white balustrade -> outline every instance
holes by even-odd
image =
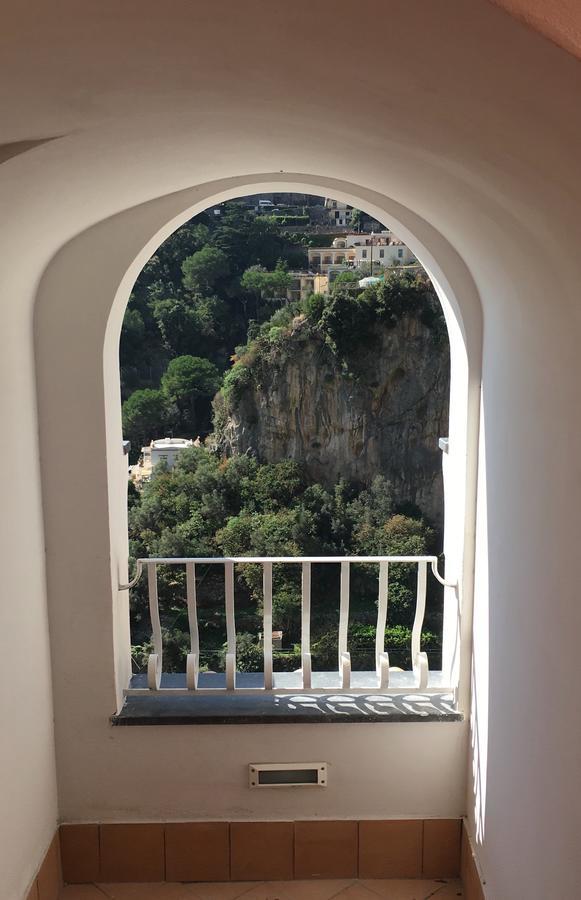
[[[428,564],[437,582],[448,587],[457,587],[439,575],[436,556],[391,556],[387,557],[305,557],[157,558],[137,560],[135,577],[130,583],[118,586],[120,590],[130,589],[137,583],[145,566],[147,570],[149,603],[153,650],[149,656],[147,670],[147,688],[130,688],[127,693],[145,693],[159,691],[171,693],[212,692],[216,690],[294,693],[313,690],[354,692],[427,693],[451,688],[437,679],[431,684],[427,653],[420,648],[426,607]],[[259,564],[262,568],[263,584],[263,683],[261,687],[245,687],[236,666],[235,583],[235,565]],[[162,685],[163,657],[163,639],[159,609],[157,569],[159,565],[185,567],[187,612],[190,637],[190,650],[187,655],[184,687]],[[200,667],[200,640],[198,618],[196,578],[199,566],[222,566],[224,573],[224,604],[226,628],[225,673],[220,686],[201,686]],[[319,673],[313,673],[311,655],[311,621],[312,593],[312,569],[312,565],[340,565],[339,623],[337,644],[338,668],[335,681],[323,678],[315,685]],[[289,673],[275,673],[273,659],[273,567],[278,564],[301,566],[301,669],[288,681]],[[374,673],[353,673],[348,641],[351,588],[351,568],[353,564],[379,566]],[[411,670],[408,674],[390,667],[389,655],[385,648],[385,634],[388,623],[389,581],[389,564],[408,564],[417,566],[417,584],[415,613],[410,642]],[[364,680],[368,675],[372,683]]]
[[[187,600],[188,618],[190,634],[190,652],[187,656],[186,665],[186,682],[188,690],[196,690],[198,685],[199,661],[199,635],[197,614],[196,593],[196,575],[194,562],[188,562],[186,565],[186,580]]]
[[[148,663],[147,678],[148,686],[150,690],[159,690],[162,671],[162,660],[163,646],[159,608],[157,585],[157,567],[156,563],[152,561],[147,562],[148,580],[149,606],[152,629],[152,640],[154,651],[149,657]]]
[[[412,627],[411,650],[412,666],[418,680],[418,688],[424,691],[428,683],[428,663],[427,654],[421,651],[421,633],[424,619],[427,589],[427,561],[418,561],[416,606],[414,622]]]
[[[340,591],[340,613],[338,639],[339,671],[341,676],[341,688],[347,691],[350,687],[351,673],[351,661],[349,652],[347,650],[348,630],[350,583],[350,563],[347,559],[341,562]]]
[[[387,560],[380,561],[379,576],[378,605],[376,632],[376,670],[378,678],[378,685],[380,689],[384,690],[388,688],[389,684],[389,656],[385,651],[385,632],[387,623],[389,564]]]
[[[310,690],[312,686],[312,668],[311,663],[310,640],[311,598],[311,563],[305,560],[302,564],[302,598],[301,621],[301,657],[302,685],[305,690]]]
[[[236,679],[236,636],[234,606],[234,562],[231,560],[226,560],[224,564],[225,576],[225,599],[226,621],[227,648],[226,657],[226,686],[227,690],[234,690]]]
[[[273,686],[273,652],[272,629],[273,622],[272,613],[272,579],[273,571],[271,562],[265,562],[263,565],[263,641],[264,663],[264,688],[269,691]]]

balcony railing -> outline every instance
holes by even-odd
[[[452,690],[452,686],[444,683],[443,672],[429,670],[427,654],[421,648],[422,631],[426,606],[428,567],[441,586],[456,587],[439,574],[437,556],[379,556],[375,557],[267,557],[195,558],[153,558],[136,560],[136,576],[127,584],[118,586],[120,590],[128,590],[136,585],[145,569],[147,573],[153,651],[148,658],[146,685],[129,687],[128,693],[168,692],[172,694],[207,693],[218,691],[271,691],[292,693],[314,691],[433,693]],[[275,672],[273,668],[273,568],[275,564],[301,566],[301,668],[295,672]],[[235,565],[259,564],[262,568],[263,606],[263,673],[242,673],[237,671],[236,657],[235,590]],[[338,665],[334,672],[313,672],[311,653],[311,587],[312,565],[340,565],[340,593],[338,639]],[[185,567],[187,613],[190,637],[190,650],[186,658],[185,674],[163,678],[163,639],[159,607],[157,569],[159,565]],[[379,566],[377,613],[375,636],[375,672],[352,672],[348,640],[351,567],[354,563]],[[225,673],[200,672],[200,643],[196,591],[196,566],[223,566],[226,634]],[[385,648],[385,633],[388,622],[389,588],[389,566],[394,563],[415,565],[417,569],[416,605],[410,643],[411,669],[406,671],[390,666],[389,654]]]

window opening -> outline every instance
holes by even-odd
[[[145,266],[134,287],[124,319],[121,356],[124,437],[131,443],[129,509],[131,562],[146,573],[131,590],[133,668],[140,685],[159,686],[160,672],[183,677],[184,689],[246,685],[250,687],[312,687],[316,681],[340,688],[357,686],[368,673],[377,680],[368,687],[428,688],[430,671],[441,669],[442,581],[437,565],[443,542],[443,489],[438,438],[446,435],[449,397],[449,342],[442,311],[426,272],[419,264],[401,265],[404,247],[386,259],[385,247],[400,241],[363,211],[347,209],[353,226],[339,234],[321,230],[340,214],[335,201],[304,195],[266,195],[226,202],[193,218],[167,239]]]

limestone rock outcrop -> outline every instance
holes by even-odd
[[[441,526],[443,513],[443,489],[438,438],[447,435],[449,392],[449,354],[447,340],[412,314],[402,316],[393,328],[382,327],[373,346],[361,346],[348,365],[340,361],[323,339],[299,325],[278,355],[273,352],[266,366],[263,362],[230,406],[216,439],[226,455],[252,453],[265,462],[275,462],[285,458],[303,462],[311,479],[329,486],[341,478],[367,484],[379,473],[390,479],[397,503],[413,503],[434,523]]]

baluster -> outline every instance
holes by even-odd
[[[234,608],[234,563],[228,559],[224,564],[225,572],[225,603],[227,642],[226,665],[226,690],[235,690],[236,674],[236,634]]]
[[[154,652],[148,656],[147,681],[150,690],[159,690],[161,681],[163,645],[159,609],[157,579],[157,565],[154,563],[149,563],[147,567],[148,573],[148,587],[150,618],[152,629],[152,639]]]
[[[186,665],[186,682],[188,690],[196,690],[198,686],[199,660],[200,656],[199,641],[199,634],[197,614],[195,563],[189,561],[186,565],[186,577],[187,599],[188,618],[190,634],[190,652],[187,656]]]
[[[416,608],[411,641],[412,667],[417,678],[417,686],[420,690],[427,688],[429,672],[427,654],[421,651],[421,635],[425,613],[427,584],[427,561],[420,561],[418,565],[417,585]]]
[[[263,642],[264,664],[264,686],[265,690],[272,690],[273,686],[273,652],[272,629],[273,625],[272,616],[272,590],[273,568],[271,562],[263,562]]]
[[[376,671],[378,678],[378,685],[380,689],[386,689],[389,685],[389,655],[385,651],[385,632],[387,621],[388,595],[389,563],[386,561],[381,561],[379,571],[378,605],[376,634]]]
[[[301,655],[302,677],[302,685],[303,689],[310,690],[312,686],[312,672],[310,646],[311,591],[311,562],[302,562],[302,607],[301,630]]]
[[[350,568],[350,563],[342,560],[341,565],[340,596],[340,611],[338,641],[339,671],[341,679],[341,689],[350,689],[351,664],[350,655],[347,651],[348,623],[349,615]]]

